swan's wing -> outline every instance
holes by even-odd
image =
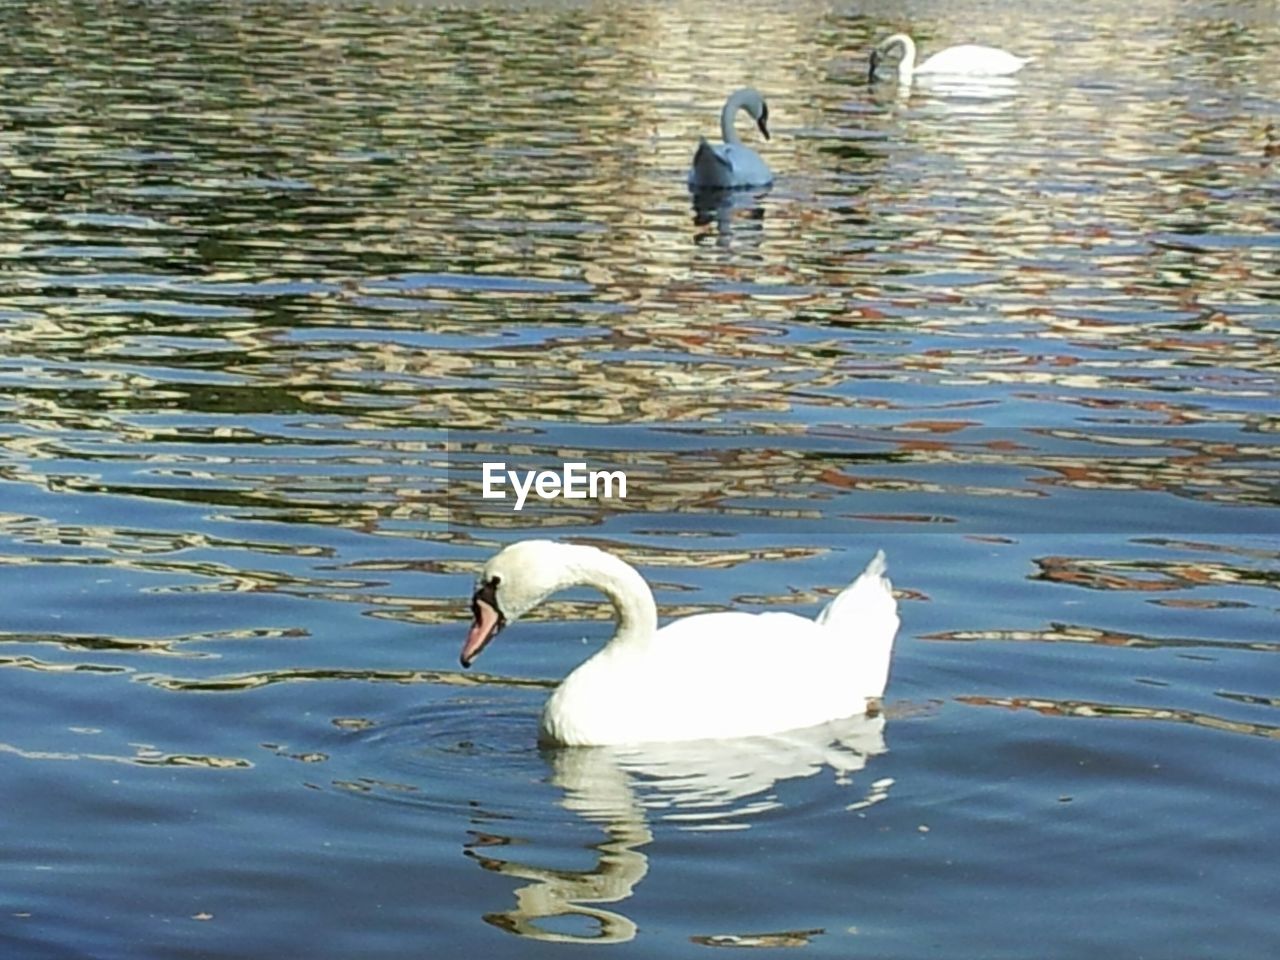
[[[677,620],[657,631],[651,655],[660,674],[659,688],[672,705],[683,704],[686,714],[710,714],[699,718],[700,725],[723,722],[731,733],[710,735],[739,735],[761,721],[760,731],[798,728],[863,711],[868,698],[883,695],[896,625],[877,617],[850,631],[837,631],[800,615],[773,611],[756,614],[735,611],[698,615]]]
[[[688,180],[690,187],[696,189],[726,189],[751,186],[763,186],[772,182],[772,175],[768,167],[755,151],[741,144],[712,145],[704,137],[700,142],[694,157]]]
[[[893,637],[859,629],[850,634],[788,612],[749,613],[734,611],[679,618],[659,630],[647,641],[602,651],[571,673],[550,697],[542,714],[542,739],[563,744],[617,744],[751,736],[808,727],[865,712],[868,699],[883,695]]]
[[[926,74],[1004,75],[1018,72],[1030,59],[1017,56],[999,48],[974,44],[963,44],[947,48],[930,57],[917,67],[914,72]]]
[[[664,649],[680,649],[686,652],[695,649],[740,653],[749,648],[761,648],[787,651],[787,645],[822,639],[826,635],[816,630],[814,621],[790,612],[772,611],[753,613],[738,611],[725,611],[692,615],[672,621],[659,629],[654,637]]]
[[[694,615],[670,622],[655,633],[653,657],[693,677],[713,677],[731,684],[744,679],[766,677],[786,687],[786,677],[793,672],[804,679],[801,688],[814,684],[814,667],[871,674],[871,687],[879,687],[867,695],[878,695],[883,688],[889,653],[898,624],[893,596],[889,593],[887,610],[880,596],[851,592],[852,588],[844,592],[841,613],[845,619],[834,625],[788,612],[774,611],[755,613],[732,611]],[[870,662],[872,669],[864,670],[863,662]]]
[[[742,144],[726,144],[723,148],[724,157],[729,163],[733,171],[734,186],[766,186],[774,180],[770,169],[761,157],[751,148]]]

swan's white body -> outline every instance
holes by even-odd
[[[812,620],[788,612],[702,614],[676,620],[658,630],[655,602],[643,577],[625,562],[596,548],[548,541],[523,541],[507,547],[487,563],[472,605],[476,618],[461,657],[467,666],[507,619],[514,619],[558,590],[577,585],[592,585],[607,594],[617,614],[617,630],[606,646],[569,674],[548,700],[541,719],[540,740],[558,745],[603,745],[755,736],[812,726],[865,712],[868,700],[881,696],[886,685],[892,647],[899,621],[882,553]]]
[[[743,88],[730,95],[721,111],[721,130],[723,143],[717,146],[710,143],[705,137],[700,139],[688,176],[688,185],[691,190],[730,189],[768,185],[773,181],[773,175],[765,161],[752,149],[742,143],[735,130],[734,121],[738,110],[744,110],[754,119],[765,138],[769,137],[767,125],[768,111],[766,102],[759,92],[750,88]]]
[[[924,75],[971,76],[1008,76],[1020,70],[1031,60],[994,47],[972,44],[966,44],[949,47],[931,56],[916,66],[917,49],[913,40],[908,34],[896,33],[880,42],[873,51],[870,72],[873,80],[880,58],[896,46],[901,46],[902,50],[896,69],[900,82],[910,82],[913,76]]]

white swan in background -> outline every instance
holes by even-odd
[[[763,96],[753,88],[741,88],[730,95],[721,111],[721,129],[723,144],[719,146],[712,145],[705,137],[700,139],[688,176],[688,185],[691,190],[726,189],[769,185],[774,177],[767,164],[755,151],[741,142],[734,127],[737,110],[745,110],[755,121],[762,135],[768,140],[768,106]]]
[[[949,47],[931,56],[916,67],[916,45],[910,36],[904,33],[895,33],[880,42],[873,50],[870,57],[869,80],[874,82],[881,59],[896,46],[902,47],[896,69],[899,81],[908,84],[915,75],[979,76],[986,77],[1011,75],[1022,69],[1032,59],[1012,54],[1002,49],[983,45],[967,44]]]
[[[887,682],[892,647],[899,620],[881,551],[854,582],[833,598],[813,620],[788,612],[719,612],[684,617],[658,629],[655,603],[648,584],[636,570],[618,558],[594,547],[531,539],[509,545],[486,563],[472,599],[473,622],[459,657],[467,668],[502,628],[558,591],[581,584],[596,587],[610,600],[617,618],[615,634],[605,646],[568,675],[549,698],[541,717],[539,740],[556,745],[607,745],[755,736],[812,726],[865,712],[868,700],[880,696]]]

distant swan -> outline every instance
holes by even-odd
[[[927,74],[961,76],[1006,76],[1020,71],[1032,59],[1018,56],[1001,49],[984,45],[966,44],[949,47],[931,56],[918,66],[915,65],[917,50],[913,39],[905,33],[895,33],[879,43],[871,53],[868,79],[874,82],[881,59],[895,46],[903,48],[897,66],[899,82],[909,82],[914,75]]]
[[[700,139],[688,176],[688,185],[691,190],[724,189],[769,185],[774,178],[765,161],[753,150],[741,143],[734,127],[734,120],[738,110],[745,110],[755,121],[764,138],[769,140],[767,103],[759,92],[751,88],[741,88],[730,95],[721,111],[721,129],[723,144],[719,146],[712,145],[705,137]]]
[[[595,586],[611,601],[616,615],[616,632],[606,645],[569,674],[544,705],[539,741],[559,745],[608,745],[756,736],[812,726],[865,712],[868,700],[884,693],[898,618],[882,552],[812,620],[789,612],[717,612],[684,617],[658,629],[655,603],[648,584],[635,569],[617,557],[593,547],[533,539],[510,544],[486,563],[471,602],[474,619],[459,658],[467,668],[502,627],[558,591],[577,585]]]

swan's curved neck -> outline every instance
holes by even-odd
[[[583,561],[574,563],[570,570],[573,584],[594,587],[606,595],[616,612],[617,630],[605,649],[633,649],[647,644],[657,630],[656,606],[651,590],[642,576],[632,567],[616,557],[601,551],[592,551],[592,555]]]
[[[738,91],[728,98],[722,109],[720,120],[723,143],[740,145],[741,141],[735,130],[735,120],[738,110],[743,109],[746,95],[744,91]]]
[[[891,35],[885,42],[886,49],[895,44],[902,46],[902,52],[897,69],[901,79],[910,79],[916,63],[917,49],[913,39],[905,33]]]

